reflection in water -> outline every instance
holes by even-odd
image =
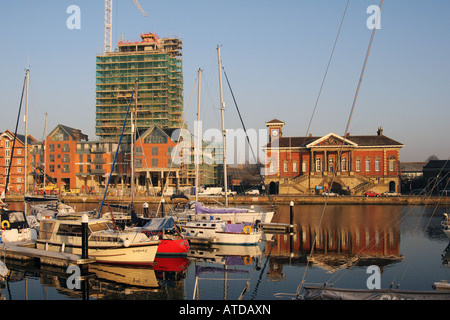
[[[365,265],[376,264],[381,266],[401,260],[400,247],[400,231],[398,223],[401,213],[396,207],[374,206],[333,206],[332,210],[326,210],[321,222],[323,207],[317,206],[308,206],[308,212],[304,212],[301,207],[295,208],[294,221],[296,225],[296,231],[293,235],[281,234],[274,234],[275,244],[267,243],[265,252],[271,252],[271,257],[275,260],[272,264],[274,277],[279,277],[280,273],[278,264],[288,260],[292,264],[304,264],[308,261],[331,272],[354,265]],[[281,213],[279,222],[288,223],[289,214]]]
[[[4,299],[42,299],[42,292],[54,292],[43,299],[109,299],[164,300],[219,299],[271,299],[279,292],[295,292],[301,280],[307,265],[312,266],[312,274],[308,274],[308,281],[323,283],[343,269],[348,270],[355,266],[364,271],[353,270],[344,286],[365,288],[367,278],[365,267],[372,265],[380,266],[384,279],[389,279],[388,287],[393,277],[402,275],[403,267],[409,267],[408,274],[414,275],[406,282],[402,282],[403,289],[410,285],[410,289],[429,289],[433,282],[447,278],[444,272],[449,260],[447,253],[442,251],[449,242],[440,227],[441,211],[437,212],[432,223],[428,225],[431,209],[422,217],[422,206],[405,218],[408,213],[403,206],[349,205],[328,205],[321,221],[324,207],[319,205],[299,205],[294,207],[294,223],[296,227],[295,234],[265,234],[261,246],[226,246],[192,247],[187,258],[159,258],[153,267],[145,269],[96,265],[89,269],[87,292],[68,289],[66,283],[68,276],[66,271],[43,265],[35,266],[29,263],[23,265],[7,260],[7,266],[15,276],[1,289]],[[22,293],[24,279],[33,279],[41,285],[35,295]],[[280,206],[272,222],[289,223],[289,206]],[[411,240],[423,243],[413,248],[424,246],[410,266],[411,254],[409,244]]]

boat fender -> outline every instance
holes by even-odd
[[[1,225],[2,229],[8,229],[10,228],[10,224],[9,221],[5,220],[3,221],[2,221]]]
[[[250,226],[246,226],[243,228],[243,232],[246,234],[250,234],[252,232],[252,228]]]
[[[243,259],[245,265],[249,265],[251,264],[253,259],[251,258],[253,257],[247,256]]]
[[[129,247],[130,246],[130,242],[127,238],[125,241],[124,239],[123,245],[124,243],[124,247]]]

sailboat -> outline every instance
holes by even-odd
[[[27,217],[24,211],[12,210],[8,210],[4,207],[8,206],[1,200],[2,204],[0,211],[1,218],[0,219],[1,228],[0,232],[1,242],[10,242],[34,240],[37,238],[37,232],[34,228],[30,227],[30,223],[33,223],[34,217]],[[14,139],[6,182],[4,193],[5,197],[8,190],[8,186],[12,162],[13,163],[15,142],[17,138],[17,129],[18,121],[17,121],[14,135]],[[25,125],[27,122],[28,98],[29,76],[29,69],[27,69],[24,84],[24,90],[26,86],[26,104]],[[25,188],[24,192],[27,193],[27,139],[28,141],[27,133],[27,129],[25,129]],[[22,98],[19,111],[18,118],[19,120],[22,103]],[[22,97],[23,99],[23,91],[22,93]],[[27,128],[26,124],[24,128]]]
[[[163,219],[153,219],[138,217],[134,209],[134,173],[134,159],[136,136],[137,100],[138,82],[136,79],[134,92],[135,106],[134,111],[131,112],[131,198],[131,202],[128,206],[120,205],[110,205],[110,207],[126,209],[122,212],[115,212],[112,210],[108,213],[103,214],[102,218],[106,218],[112,221],[115,226],[117,220],[125,231],[132,231],[142,233],[150,237],[156,237],[160,240],[157,252],[158,255],[186,255],[189,249],[189,243],[181,237],[181,234],[177,233],[173,220]],[[110,181],[108,181],[99,212],[99,219],[102,212],[102,208],[107,194],[107,190]],[[115,164],[115,159],[111,169],[112,174]],[[123,129],[119,142],[119,147],[123,134]],[[133,98],[133,94],[130,101],[130,105]],[[124,126],[127,119],[125,117]]]
[[[225,207],[211,207],[203,206],[198,200],[198,178],[199,174],[198,169],[199,165],[198,154],[201,144],[199,131],[200,115],[201,74],[201,69],[199,69],[198,101],[197,122],[198,126],[197,131],[196,166],[196,176],[195,180],[196,186],[195,202],[190,202],[182,209],[173,210],[170,214],[176,216],[179,220],[186,221],[206,221],[210,220],[219,221],[230,221],[234,223],[252,222],[253,223],[259,221],[263,223],[270,223],[274,215],[274,211],[255,210],[254,208],[232,208],[228,207],[228,180],[226,158],[226,132],[224,118],[224,114],[225,104],[223,100],[222,79],[222,64],[220,52],[220,46],[217,46],[218,58],[220,96],[221,112],[223,152],[223,163]]]

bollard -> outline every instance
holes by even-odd
[[[88,218],[87,214],[83,214],[81,221],[82,229],[82,259],[87,259],[88,257]]]
[[[145,202],[143,205],[144,217],[148,218],[149,216],[149,204]]]
[[[293,223],[294,217],[293,211],[294,203],[292,200],[290,203],[290,224],[292,227]]]

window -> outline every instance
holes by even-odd
[[[375,159],[375,171],[379,172],[380,170],[380,159]]]
[[[365,170],[366,172],[370,171],[370,159],[366,159],[365,162]]]
[[[288,161],[284,161],[283,164],[283,170],[284,172],[288,172],[288,163],[289,165]]]
[[[55,149],[55,148],[54,144],[50,144],[49,147],[49,151],[53,152]]]
[[[5,151],[5,157],[10,157],[10,150],[8,149],[6,150]]]
[[[341,161],[341,171],[347,171],[347,160],[346,158],[342,158]]]
[[[51,172],[55,172],[55,168],[54,165],[49,165],[49,171]]]
[[[356,159],[356,168],[355,168],[357,172],[358,170],[358,173],[361,169],[361,161],[360,159]]]
[[[315,165],[315,170],[316,172],[320,172],[322,168],[321,164],[321,160],[320,158],[316,158]]]
[[[330,157],[328,160],[328,164],[329,164],[328,168],[329,172],[333,172],[334,170],[334,159]]]
[[[22,149],[18,149],[17,152],[18,155],[21,155],[22,153]]]
[[[49,157],[49,162],[54,162],[55,160],[55,155],[54,154],[50,154]]]
[[[307,163],[308,162],[304,161],[302,163],[302,172],[307,172]]]
[[[271,161],[269,165],[269,169],[270,173],[275,173],[275,165],[274,161]]]
[[[153,158],[152,160],[151,158],[151,166],[154,167],[158,167],[158,160],[157,158]]]
[[[152,147],[151,152],[152,152],[152,156],[157,156],[158,154],[158,147]]]
[[[18,173],[22,172],[22,168],[20,167],[18,167],[17,170],[17,172],[20,172]]]
[[[293,172],[298,172],[298,161],[294,160],[293,163]]]
[[[395,170],[395,160],[389,160],[389,170],[390,172],[394,172]]]
[[[22,164],[22,159],[17,159],[17,164]]]
[[[9,140],[5,140],[5,148],[10,148],[10,141]]]

